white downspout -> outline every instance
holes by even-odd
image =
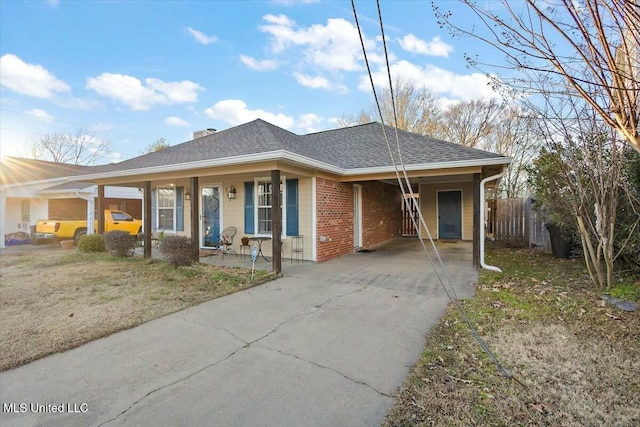
[[[481,202],[480,213],[480,263],[481,267],[490,270],[498,272],[503,272],[500,268],[493,266],[487,265],[484,260],[485,252],[485,207],[485,184],[489,181],[497,180],[503,176],[506,172],[506,170],[498,174],[482,179],[480,183],[480,200]]]

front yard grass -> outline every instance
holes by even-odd
[[[402,387],[385,421],[384,426],[440,426],[463,425],[513,426],[522,425],[597,426],[640,426],[640,311],[625,312],[605,303],[601,298],[603,291],[593,288],[579,260],[559,260],[539,251],[503,249],[490,252],[487,263],[503,267],[504,273],[481,272],[475,298],[461,302],[472,323],[501,361],[513,374],[513,380],[501,375],[489,357],[481,350],[459,312],[452,303],[437,327],[430,333],[422,355]],[[640,297],[639,284],[632,278],[611,291],[611,295],[635,300]]]
[[[50,354],[67,350],[85,343],[209,300],[251,287],[276,277],[264,271],[256,271],[253,282],[250,278],[250,270],[200,264],[196,266],[173,268],[163,261],[134,258],[117,258],[104,253],[90,254],[51,249],[47,250],[7,251],[0,256],[0,371],[10,369]]]

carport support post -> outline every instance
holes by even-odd
[[[199,209],[199,181],[198,177],[190,177],[190,206],[191,228],[192,250],[192,256],[194,261],[199,261],[199,240],[200,232]]]
[[[97,205],[97,222],[98,226],[97,230],[98,234],[104,234],[105,230],[105,216],[104,212],[105,202],[105,189],[104,185],[98,185],[97,190],[98,190]]]
[[[281,250],[282,244],[281,240],[282,232],[282,212],[281,208],[282,202],[280,187],[280,171],[276,169],[271,171],[272,197],[272,269],[276,274],[280,274],[282,269]]]
[[[143,188],[144,205],[143,210],[143,224],[144,246],[144,258],[148,259],[152,257],[152,228],[151,195],[151,181],[145,181]]]
[[[484,201],[480,200],[480,191],[481,173],[474,173],[473,176],[473,266],[476,268],[480,268],[480,245],[481,227],[485,225],[480,223],[480,209],[484,209]]]

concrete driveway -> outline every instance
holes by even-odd
[[[380,424],[393,401],[393,395],[422,351],[425,336],[440,316],[449,301],[415,239],[400,239],[372,253],[348,255],[319,265],[284,266],[288,276],[258,287],[211,301],[70,350],[0,374],[1,425],[92,426],[176,426],[372,426]],[[476,273],[471,267],[470,245],[459,243],[441,247],[458,297],[472,296]]]

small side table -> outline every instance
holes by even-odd
[[[304,260],[304,240],[303,235],[298,235],[296,236],[291,236],[292,241],[291,244],[291,263],[293,263],[294,257],[298,264]]]
[[[245,259],[245,255],[250,255],[251,250],[251,246],[247,244],[248,245],[242,245],[241,243],[240,248],[240,254],[243,260]]]
[[[262,249],[262,243],[265,241],[271,240],[271,237],[262,236],[259,236],[255,237],[250,237],[248,240],[253,241],[258,243],[258,250],[257,257],[262,257],[265,261],[270,262],[270,260],[263,254]]]

